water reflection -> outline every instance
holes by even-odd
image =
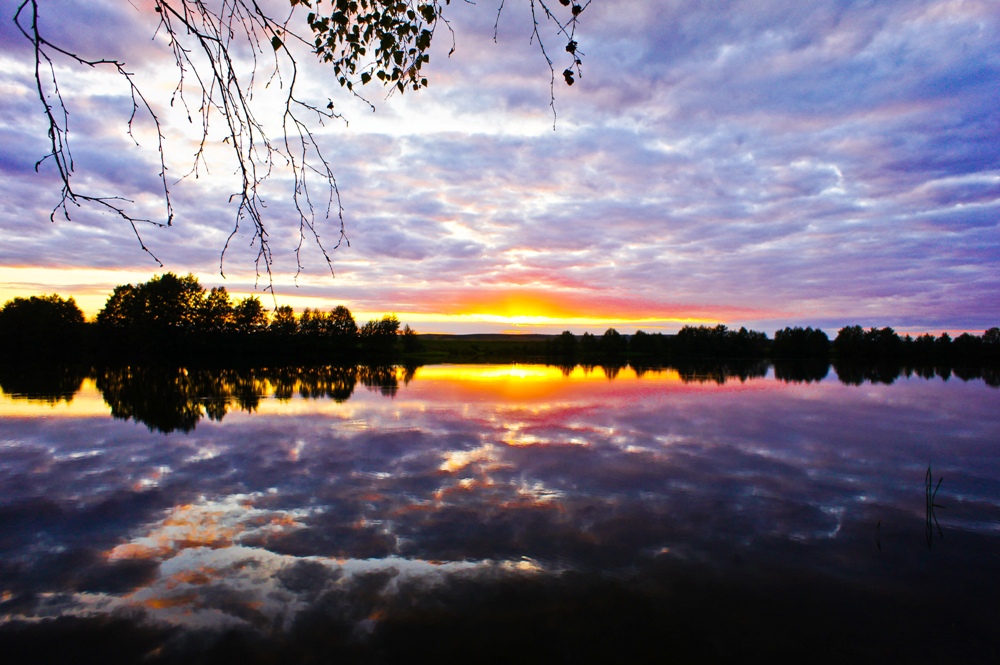
[[[203,417],[220,422],[229,411],[236,410],[252,413],[258,409],[262,397],[272,397],[287,401],[297,394],[305,398],[316,399],[327,398],[341,404],[350,398],[358,383],[387,397],[395,396],[401,379],[405,382],[412,373],[389,366],[325,366],[321,367],[262,369],[207,369],[191,370],[180,368],[148,367],[130,367],[100,370],[97,374],[97,385],[115,418],[145,423],[151,430],[167,433],[176,431],[191,432]]]
[[[212,661],[327,658],[412,662],[413,653],[496,662],[616,660],[655,661],[667,650],[685,662],[720,662],[758,652],[814,660],[819,653],[923,661],[964,654],[971,663],[995,646],[1000,533],[1000,393],[982,383],[904,377],[859,388],[828,378],[787,382],[753,368],[721,383],[711,370],[508,366],[431,366],[418,368],[322,368],[223,373],[127,370],[85,381],[71,407],[105,396],[115,417],[51,410],[3,397],[0,479],[0,644],[49,644],[60,630],[129,637],[153,663],[213,653]],[[944,539],[925,545],[925,475],[929,461],[942,482],[935,501]],[[141,385],[163,381],[151,395]]]
[[[29,365],[9,363],[0,363],[0,391],[10,397],[43,401],[51,403],[62,401],[70,402],[80,389],[84,379],[88,374],[87,369],[73,365],[43,365],[33,364]]]

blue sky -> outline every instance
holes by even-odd
[[[786,325],[890,325],[903,332],[981,331],[1000,322],[1000,14],[994,1],[810,2],[594,0],[583,15],[577,39],[584,54],[582,75],[571,88],[557,81],[555,130],[549,102],[549,72],[531,36],[524,2],[507,2],[493,42],[497,6],[454,3],[447,8],[458,48],[449,59],[449,35],[440,33],[426,69],[431,86],[419,93],[389,96],[372,89],[376,113],[342,92],[322,65],[305,66],[306,91],[321,102],[331,97],[348,121],[319,128],[316,135],[338,178],[351,245],[333,252],[334,278],[317,249],[306,247],[303,273],[295,281],[297,225],[289,209],[289,174],[277,171],[266,186],[277,301],[300,308],[345,304],[361,318],[393,311],[419,331],[493,331],[674,330],[689,321],[773,331]],[[219,273],[220,252],[233,225],[231,162],[219,145],[209,145],[209,172],[171,184],[177,214],[172,229],[142,229],[144,241],[165,265],[157,267],[122,221],[84,208],[67,220],[48,221],[60,189],[50,168],[33,166],[47,151],[40,104],[34,94],[29,45],[10,22],[18,3],[4,0],[0,60],[0,297],[55,292],[73,296],[93,315],[115,284],[143,281],[165,270],[196,274],[205,286],[225,285],[234,294],[255,292],[251,236],[237,234]],[[169,172],[178,178],[191,166],[191,127],[168,99],[177,76],[148,2],[42,2],[42,27],[81,54],[121,58],[140,78],[165,126]],[[131,103],[126,88],[113,77],[56,63],[70,113],[77,181],[100,193],[121,193],[152,212],[159,208],[155,142],[140,120],[137,148],[125,133]],[[558,40],[549,40],[550,51],[563,54]]]

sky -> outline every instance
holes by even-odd
[[[891,326],[901,332],[980,332],[1000,323],[1000,10],[995,0],[783,1],[593,0],[582,15],[577,36],[583,71],[571,88],[561,81],[566,43],[542,31],[557,71],[553,114],[548,67],[532,36],[527,0],[507,1],[494,31],[499,3],[453,3],[445,9],[456,39],[441,30],[424,69],[430,87],[401,95],[366,87],[376,111],[342,91],[327,68],[300,54],[302,92],[322,106],[330,99],[347,120],[314,128],[337,180],[349,242],[330,252],[334,276],[315,245],[305,242],[297,277],[297,229],[288,170],[277,169],[261,189],[273,253],[273,298],[255,269],[251,233],[241,226],[220,265],[220,255],[235,221],[233,162],[215,130],[207,147],[208,170],[189,177],[196,136],[179,104],[169,105],[178,74],[148,1],[72,0],[41,2],[40,24],[52,40],[90,58],[117,57],[135,74],[162,122],[175,217],[171,228],[140,227],[144,243],[163,265],[144,252],[126,222],[87,206],[50,222],[61,189],[50,162],[34,166],[48,151],[42,109],[34,88],[32,51],[11,20],[18,2],[0,0],[0,300],[43,293],[73,296],[89,316],[96,314],[115,285],[142,282],[167,270],[273,304],[329,309],[343,303],[361,320],[393,312],[419,332],[529,332],[675,331],[684,324],[720,324],[769,332],[788,325],[817,326],[832,333],[844,325]],[[135,121],[136,145],[127,133],[132,98],[120,78],[57,60],[57,75],[70,115],[76,187],[133,199],[137,211],[163,217],[158,152],[146,118]],[[266,75],[256,85],[263,121],[275,121]],[[338,220],[319,224],[328,248],[336,243]],[[269,4],[283,15],[288,3],[274,0]]]

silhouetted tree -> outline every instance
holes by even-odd
[[[28,298],[15,298],[5,303],[0,312],[0,356],[8,360],[39,362],[68,359],[79,352],[84,324],[84,316],[72,297],[67,299],[53,294],[46,296],[32,296]]]
[[[819,329],[795,327],[788,327],[775,332],[772,348],[772,355],[776,358],[812,358],[817,359],[826,358],[829,352],[830,341],[826,333]]]
[[[169,272],[138,285],[124,285],[116,287],[97,317],[98,326],[106,331],[112,331],[125,334],[128,340],[134,342],[142,341],[149,345],[166,342],[168,338],[198,330],[204,310],[205,291],[191,274],[181,278]]]
[[[346,306],[338,305],[331,311],[327,317],[324,329],[330,337],[331,350],[337,357],[353,357],[357,351],[359,332],[354,316]],[[396,324],[398,330],[398,320]]]
[[[766,334],[741,327],[740,331],[730,331],[724,324],[713,327],[699,326],[683,326],[674,339],[671,352],[679,358],[763,358],[769,351],[770,341]]]
[[[359,332],[359,338],[363,352],[368,355],[380,357],[391,355],[395,350],[400,322],[395,314],[384,315],[380,320],[370,320],[362,326]]]
[[[407,323],[403,329],[400,336],[402,348],[404,354],[412,354],[422,350],[422,345],[416,332]],[[404,383],[408,383],[414,374],[412,370],[407,377],[404,375]]]
[[[662,357],[665,351],[664,339],[662,333],[649,334],[641,330],[637,330],[630,340],[628,349],[630,357],[642,359],[650,360]]]
[[[338,305],[329,313],[328,320],[327,329],[330,334],[343,340],[353,339],[357,337],[358,333],[358,328],[354,317],[348,308],[342,305]]]
[[[578,351],[578,342],[575,336],[572,332],[567,330],[547,342],[546,349],[547,355],[554,358],[558,358],[568,363],[576,358]]]
[[[298,326],[298,322],[295,316],[293,308],[287,305],[283,305],[276,308],[270,322],[269,329],[274,333],[283,337],[288,337],[296,333]]]
[[[904,342],[892,328],[888,327],[878,328],[872,327],[866,331],[858,325],[842,328],[833,343],[833,349],[839,359],[844,360],[875,362],[893,361],[901,356],[905,348]]]
[[[599,351],[602,356],[606,358],[620,358],[626,354],[628,347],[628,340],[623,336],[614,328],[609,328],[601,337],[599,343]]]
[[[584,332],[579,342],[579,351],[581,356],[591,360],[599,354],[599,344],[596,336],[588,332]]]
[[[757,331],[751,331],[742,326],[735,334],[731,333],[724,338],[725,355],[735,358],[759,358],[768,355],[770,348],[770,340],[765,333]]]
[[[255,296],[249,296],[239,301],[233,310],[234,331],[242,335],[248,335],[262,332],[268,328],[268,315],[259,299]]]
[[[923,362],[933,361],[937,355],[935,340],[934,336],[926,333],[915,338],[907,350],[908,355],[915,360]]]
[[[992,327],[984,332],[982,339],[982,350],[984,358],[993,361],[1000,361],[1000,327]]]
[[[137,285],[123,285],[116,287],[97,317],[97,327],[105,354],[137,354],[147,357],[171,357],[179,353],[184,354],[192,353],[203,340],[207,331],[216,334],[223,332],[228,324],[224,305],[229,299],[223,288],[214,291],[211,309],[207,306],[205,290],[191,274],[181,277],[169,272]]]
[[[983,344],[983,339],[968,333],[963,333],[953,340],[952,347],[952,358],[956,365],[960,363],[966,365],[979,362],[982,358]]]
[[[935,341],[935,352],[940,360],[950,360],[952,349],[952,338],[947,332],[943,332]]]
[[[234,324],[234,313],[229,294],[223,286],[212,288],[205,298],[201,308],[200,327],[202,331],[209,333],[220,333],[232,331]]]
[[[857,358],[862,354],[864,346],[864,329],[858,325],[847,326],[840,329],[837,336],[833,342],[833,350],[838,357],[847,358]]]
[[[320,336],[325,325],[325,316],[323,312],[317,309],[313,310],[307,307],[303,311],[299,321],[299,331],[303,336],[317,338]]]
[[[895,361],[901,355],[903,344],[897,333],[890,327],[884,327],[880,329],[872,327],[864,334],[863,353],[868,360],[881,361]]]

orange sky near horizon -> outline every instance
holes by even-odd
[[[746,308],[694,307],[665,303],[639,298],[624,300],[586,293],[579,289],[544,289],[536,287],[509,287],[436,289],[406,294],[406,302],[401,308],[390,302],[338,300],[326,295],[311,295],[278,288],[273,299],[240,277],[224,280],[215,275],[195,275],[206,290],[214,286],[225,286],[234,300],[254,294],[268,305],[291,305],[299,314],[306,308],[329,310],[340,304],[346,305],[360,322],[392,313],[419,332],[452,332],[456,325],[468,332],[491,332],[502,326],[505,332],[547,332],[569,328],[579,332],[626,326],[629,333],[637,329],[675,331],[685,325],[712,325],[748,319],[769,318],[774,315]],[[154,275],[148,271],[113,271],[94,268],[74,269],[51,269],[29,266],[0,266],[0,300],[6,302],[13,298],[55,293],[63,297],[73,297],[88,319],[95,318],[116,285],[145,282]]]
[[[219,120],[202,145],[200,127],[173,98],[178,72],[151,3],[62,1],[38,6],[49,44],[126,61],[161,127],[162,151],[148,113],[133,114],[133,92],[115,72],[58,62],[54,71],[72,124],[74,188],[86,195],[60,210],[60,178],[53,162],[29,43],[10,21],[1,31],[4,140],[0,142],[0,306],[14,296],[71,295],[92,319],[116,285],[142,283],[161,273],[193,274],[206,289],[223,285],[235,300],[256,294],[267,308],[350,309],[359,324],[392,313],[419,333],[532,333],[675,332],[686,325],[723,325],[773,334],[788,326],[820,328],[833,338],[843,326],[890,327],[901,334],[978,334],[1000,323],[1000,150],[996,104],[1000,59],[1000,19],[995,0],[923,0],[918,3],[808,3],[786,12],[769,3],[736,3],[721,16],[710,3],[630,0],[589,4],[580,41],[587,72],[574,86],[551,85],[538,41],[514,27],[534,27],[527,2],[504,8],[505,36],[495,33],[495,14],[471,3],[453,3],[449,12],[460,52],[448,58],[448,38],[438,42],[428,90],[367,101],[349,92],[330,98],[328,63],[317,62],[304,42],[296,64],[302,103],[334,104],[345,122],[305,123],[338,183],[332,192],[310,171],[309,201],[300,198],[293,167],[279,158],[258,192],[270,250],[266,254],[231,194],[240,190],[239,171]],[[282,136],[283,94],[260,76],[244,90],[268,137]],[[93,197],[120,201],[128,214],[154,223],[133,228]],[[205,171],[185,177],[201,144]],[[305,202],[317,236],[299,231]],[[237,71],[253,71],[249,50],[241,50]],[[164,185],[170,191],[173,224],[165,223]],[[77,25],[101,25],[107,29],[80,32]],[[47,76],[42,96],[56,94]]]
[[[336,287],[349,280],[327,277],[303,280],[302,288],[276,286],[274,297],[263,291],[260,283],[254,286],[253,275],[228,274],[224,280],[218,274],[202,273],[194,275],[205,289],[224,285],[234,302],[248,296],[258,296],[268,308],[288,304],[299,314],[306,308],[328,311],[341,304],[349,308],[359,324],[392,313],[419,333],[454,334],[487,333],[522,334],[557,334],[565,329],[580,335],[584,332],[599,334],[612,327],[627,335],[637,331],[673,333],[685,326],[714,325],[761,330],[770,335],[787,324],[821,327],[833,338],[840,325],[820,325],[826,312],[666,302],[643,296],[621,298],[584,288],[498,285],[486,287],[455,286],[442,288],[416,287],[405,291],[389,289],[357,299],[333,297],[326,290],[331,279]],[[113,270],[98,268],[47,268],[36,266],[0,266],[0,305],[16,297],[54,294],[74,298],[88,320],[94,319],[117,284],[139,284],[168,271],[143,269]],[[893,325],[898,334],[982,334],[983,330],[952,327],[930,329]],[[865,320],[852,318],[841,325],[871,325]]]

